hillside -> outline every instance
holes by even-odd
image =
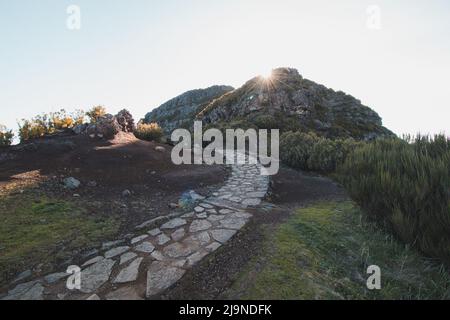
[[[242,126],[255,126],[261,128],[278,128],[284,131],[312,131],[327,137],[350,137],[367,140],[384,135],[393,135],[391,131],[383,127],[381,117],[374,111],[353,97],[340,91],[335,91],[324,86],[303,78],[296,69],[286,68],[279,68],[274,70],[269,78],[255,77],[236,90],[227,93],[211,102],[199,113],[198,118],[202,119],[204,123],[216,125],[220,122],[225,122],[229,125],[235,123]]]
[[[166,102],[146,115],[144,121],[145,123],[158,122],[159,125],[164,128],[165,132],[169,133],[177,128],[191,126],[194,119],[197,113],[202,110],[203,105],[210,102],[212,100],[219,97],[228,92],[232,91],[235,88],[228,86],[214,86],[207,88],[188,91]]]

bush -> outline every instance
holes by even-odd
[[[339,170],[340,179],[352,198],[374,219],[384,224],[404,242],[415,246],[424,253],[432,257],[438,258],[450,265],[450,140],[443,136],[437,136],[433,139],[419,136],[415,140],[409,139],[405,140],[395,139],[381,140],[366,144],[349,155],[343,166]]]
[[[139,123],[134,133],[137,138],[142,140],[153,141],[158,141],[161,139],[163,135],[163,131],[161,127],[156,123],[144,124],[146,123]]]
[[[14,135],[12,131],[13,130],[7,130],[6,126],[0,125],[0,147],[10,146],[12,142]]]
[[[89,117],[90,121],[90,123],[96,123],[100,118],[104,117],[107,113],[106,114],[106,109],[102,106],[98,106],[94,107],[89,111],[85,114]]]
[[[84,114],[80,109],[70,114],[63,109],[59,111],[47,114],[41,114],[29,120],[24,119],[19,124],[19,135],[21,142],[42,137],[46,135],[54,133],[58,131],[72,128],[84,122]]]
[[[315,144],[319,141],[319,137],[312,133],[294,132],[290,131],[281,135],[280,140],[280,155],[282,162],[291,167],[304,170],[308,170],[308,161],[311,155],[312,150]]]

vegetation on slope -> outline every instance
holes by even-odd
[[[442,266],[422,257],[408,247],[397,242],[393,237],[365,219],[363,213],[350,202],[323,202],[300,209],[287,221],[273,230],[267,226],[265,245],[261,254],[247,265],[227,296],[238,296],[244,299],[450,299],[450,280],[449,275]],[[381,290],[368,290],[367,285],[367,267],[374,264],[381,268]]]

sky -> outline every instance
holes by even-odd
[[[450,91],[448,78],[450,74],[450,2],[445,0],[413,1],[317,0],[313,1],[291,0],[159,0],[0,0],[0,123],[13,129],[17,129],[17,120],[63,108],[70,111],[104,105],[112,114],[126,107],[138,119],[164,102],[186,91],[221,84],[238,87],[254,76],[267,73],[275,67],[294,67],[306,78],[352,95],[379,113],[385,125],[396,133],[450,133]],[[69,29],[66,22],[74,16],[66,10],[74,4],[80,9],[80,29]]]

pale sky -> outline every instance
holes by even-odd
[[[86,110],[95,105],[105,105],[112,114],[126,107],[139,119],[163,102],[188,90],[222,84],[238,87],[255,75],[268,73],[273,67],[296,67],[304,77],[354,96],[379,113],[387,127],[397,133],[450,133],[450,91],[448,78],[450,74],[450,2],[445,0],[413,1],[317,0],[313,1],[289,0],[268,1],[260,0],[70,0],[0,0],[0,123],[16,129],[16,120],[44,112],[82,108]],[[66,25],[68,5],[78,5],[81,11],[81,30],[69,30]],[[380,8],[381,30],[367,28],[368,15],[367,9],[371,4]]]

